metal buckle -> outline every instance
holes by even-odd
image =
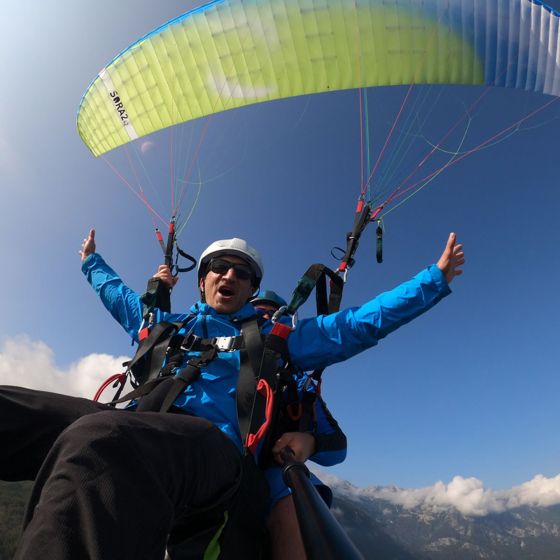
[[[199,342],[202,338],[198,336],[191,333],[184,339],[183,343],[180,348],[184,351],[188,352],[192,351],[195,344]]]
[[[288,306],[282,306],[275,312],[270,321],[274,324],[284,315],[288,315]],[[298,313],[296,310],[293,315],[291,315],[292,326],[291,327],[293,331],[295,329],[298,321]]]
[[[227,352],[234,350],[235,344],[237,337],[229,337],[224,336],[220,337],[215,337],[212,341],[213,345],[218,351]]]

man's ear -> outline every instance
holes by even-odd
[[[204,296],[204,277],[201,277],[198,282],[198,288],[200,291],[200,299],[203,301],[205,301]]]

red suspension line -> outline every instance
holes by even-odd
[[[174,151],[175,147],[174,136],[174,126],[171,126],[169,140],[169,153],[170,175],[170,180],[171,202],[172,214],[175,214],[176,207],[175,206],[175,182]]]
[[[101,156],[103,160],[115,174],[131,191],[146,207],[151,214],[159,219],[164,224],[169,223],[163,218],[160,215],[150,204],[146,198],[143,192],[138,192],[126,179],[111,163],[105,156]]]
[[[176,207],[173,207],[173,215],[176,215],[179,208],[181,204],[185,194],[187,185],[194,168],[195,163],[197,162],[200,154],[200,151],[204,142],[212,117],[210,114],[207,118],[202,132],[197,146],[183,180],[183,185],[179,199]]]
[[[465,112],[445,134],[438,142],[422,159],[413,170],[397,187],[390,197],[391,200],[397,192],[415,175],[420,168],[422,166],[432,157],[437,150],[454,131],[465,118],[482,100],[490,91],[493,86],[492,85],[488,85],[477,99],[469,106]],[[494,84],[504,75],[507,70],[507,66],[494,82]]]
[[[415,83],[411,83],[408,89],[407,93],[399,111],[394,121],[391,129],[387,137],[384,145],[377,159],[373,169],[370,174],[364,186],[364,189],[370,184],[384,155],[385,152],[394,133],[396,127],[407,103]]]
[[[386,205],[396,198],[408,193],[422,183],[429,180],[442,171],[442,170],[455,164],[469,156],[479,151],[492,142],[534,116],[560,99],[560,97],[555,97],[549,101],[517,121],[511,125],[496,133],[489,138],[470,150],[462,154],[455,159],[447,163],[440,168],[426,176],[412,185],[399,192],[395,191],[392,193],[384,204]]]
[[[359,106],[360,128],[360,155],[361,185],[361,199],[365,196],[364,170],[364,131],[363,108],[363,88],[359,88]]]
[[[130,169],[134,175],[136,183],[138,186],[142,198],[147,201],[147,197],[146,196],[139,177],[137,171],[137,169],[133,162],[129,151],[126,145],[124,147],[125,151],[129,164]],[[154,228],[157,229],[157,225],[156,221],[152,212],[148,212],[151,221]]]

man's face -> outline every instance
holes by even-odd
[[[278,306],[268,302],[263,301],[261,302],[257,302],[253,304],[255,309],[263,318],[267,320],[271,320],[275,312],[278,310]]]
[[[200,280],[199,288],[204,292],[206,303],[219,313],[226,314],[234,313],[243,307],[251,296],[255,288],[252,284],[252,277],[247,279],[240,279],[237,274],[234,268],[228,268],[228,270],[222,273],[212,271],[210,264],[206,276]],[[227,263],[243,265],[250,270],[249,265],[242,258],[232,255],[222,255],[213,260],[218,261],[226,261]]]

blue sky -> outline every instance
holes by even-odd
[[[376,348],[325,372],[324,397],[349,436],[349,458],[331,472],[358,485],[395,484],[405,487],[427,486],[456,476],[475,477],[496,490],[520,484],[540,473],[549,478],[560,473],[557,352],[559,327],[558,186],[559,104],[537,115],[510,138],[451,167],[415,197],[385,218],[385,263],[375,264],[374,228],[365,232],[345,293],[345,305],[356,305],[404,280],[438,258],[449,232],[455,230],[464,244],[468,260],[464,275],[453,284],[453,294],[428,314],[389,337]],[[126,335],[102,308],[82,276],[77,251],[90,226],[98,230],[98,251],[118,270],[129,285],[140,292],[162,258],[147,213],[102,160],[93,158],[76,133],[75,120],[80,97],[100,69],[121,50],[145,33],[194,6],[191,2],[133,0],[85,2],[29,0],[3,8],[4,23],[0,41],[0,228],[0,247],[5,265],[0,284],[3,301],[0,328],[0,382],[32,384],[51,374],[64,386],[67,376],[78,375],[76,363],[94,377],[100,354],[119,357],[132,352]],[[214,239],[235,236],[248,238],[263,254],[268,285],[287,295],[310,262],[337,265],[329,255],[351,226],[359,185],[359,146],[357,93],[346,92],[259,106],[217,116],[209,127],[199,163],[204,185],[197,207],[181,238],[181,246],[196,255]],[[545,102],[545,97],[523,92],[494,90],[472,120],[466,139],[473,146]],[[447,123],[455,120],[478,94],[471,88],[446,88],[417,144],[425,151]],[[394,87],[375,93],[370,101],[375,146],[380,146],[406,90]],[[194,276],[184,276],[174,294],[174,309],[182,309],[196,298]],[[152,179],[166,197],[167,170],[151,161]],[[162,134],[153,140],[158,150],[168,140]],[[105,357],[103,367],[113,367],[115,360]],[[127,169],[116,153],[111,160]],[[184,133],[198,135],[195,124]],[[560,1],[548,3],[560,9]]]

